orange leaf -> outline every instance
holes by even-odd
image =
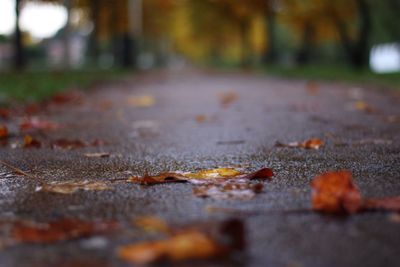
[[[117,225],[115,222],[90,222],[73,219],[62,219],[48,223],[16,222],[12,225],[11,233],[13,238],[18,242],[29,243],[49,243],[85,237],[109,231],[115,229]]]
[[[312,206],[314,210],[327,213],[347,213],[351,214],[359,211],[362,207],[362,201],[360,192],[353,183],[351,173],[348,171],[337,171],[335,172],[328,172],[314,178],[311,183],[312,191]]]

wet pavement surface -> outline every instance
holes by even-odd
[[[92,141],[96,139],[105,141],[105,145],[68,150],[53,149],[46,147],[37,149],[11,148],[12,144],[22,139],[12,118],[7,124],[14,135],[5,146],[0,147],[0,159],[29,173],[32,177],[17,175],[8,167],[0,165],[0,219],[5,220],[32,220],[45,222],[59,218],[77,218],[85,220],[110,219],[120,222],[124,229],[114,234],[85,238],[48,245],[23,244],[0,249],[0,266],[130,266],[116,258],[115,250],[118,245],[147,239],[147,235],[130,227],[131,220],[140,216],[153,215],[165,219],[168,223],[178,225],[200,221],[216,221],[233,217],[242,219],[246,225],[247,248],[245,254],[234,259],[201,262],[200,266],[397,266],[400,249],[400,223],[390,219],[393,214],[385,212],[369,212],[348,216],[326,216],[310,211],[310,181],[315,175],[331,170],[349,169],[364,196],[379,197],[400,195],[400,96],[397,92],[337,83],[319,83],[310,86],[306,81],[290,81],[253,74],[193,72],[181,73],[165,72],[138,74],[121,81],[97,86],[96,90],[85,92],[82,103],[62,105],[37,115],[41,118],[56,122],[62,127],[36,135],[43,140],[65,138]],[[164,184],[148,187],[123,182],[113,182],[109,191],[80,191],[67,195],[45,192],[36,192],[35,188],[44,182],[76,180],[107,181],[126,178],[133,175],[155,174],[166,171],[191,171],[220,167],[239,167],[252,171],[264,167],[273,168],[275,175],[272,181],[264,183],[264,191],[250,200],[216,200],[194,197],[191,184]],[[274,147],[276,142],[302,141],[312,137],[322,138],[327,144],[318,150]],[[155,102],[146,107],[132,105],[132,98],[143,95],[152,96]],[[235,99],[226,106],[221,105],[220,96],[232,91]],[[83,153],[106,152],[112,156],[106,158],[86,158]],[[209,206],[222,208],[210,213]],[[367,103],[373,110],[362,110]]]

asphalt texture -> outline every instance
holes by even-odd
[[[400,146],[399,133],[400,93],[366,85],[355,86],[342,83],[320,82],[310,86],[307,81],[278,79],[255,74],[185,71],[181,72],[158,72],[138,74],[117,82],[97,85],[96,89],[84,92],[82,103],[56,106],[37,114],[39,118],[57,122],[61,127],[35,136],[43,141],[64,138],[92,141],[96,139],[105,141],[105,145],[68,150],[52,149],[48,147],[27,149],[11,147],[14,142],[20,143],[23,136],[18,132],[16,122],[21,118],[13,118],[6,123],[13,135],[8,144],[0,147],[0,159],[27,172],[36,178],[17,175],[8,167],[0,165],[0,220],[30,220],[45,222],[60,218],[77,218],[85,220],[110,219],[120,222],[124,227],[118,233],[45,245],[23,244],[2,248],[0,252],[0,266],[131,266],[116,257],[115,250],[118,245],[150,239],[147,233],[133,229],[131,219],[146,215],[158,216],[173,225],[182,225],[198,222],[212,222],[234,217],[245,221],[247,245],[245,253],[233,259],[200,262],[198,266],[284,266],[288,267],[317,266],[399,266],[400,244],[400,225],[389,212],[368,212],[347,216],[331,216],[318,214],[310,210],[310,180],[317,175],[330,170],[350,169],[363,195],[369,197],[400,196]],[[77,180],[104,181],[123,179],[133,175],[155,174],[167,171],[191,171],[220,167],[241,167],[251,171],[264,167],[273,168],[275,175],[272,181],[264,183],[264,191],[250,200],[217,200],[194,197],[191,184],[165,184],[147,187],[121,181],[112,183],[112,190],[100,191],[81,191],[68,195],[34,191],[42,182]],[[302,141],[312,137],[322,138],[327,144],[318,150],[274,147],[276,142]],[[154,98],[154,104],[147,107],[138,107],[129,102],[130,97],[148,95]],[[221,105],[220,94],[233,91],[237,98],[226,106]],[[107,158],[87,158],[82,154],[90,152],[106,152],[112,155]],[[374,107],[371,113],[355,108],[357,101]],[[208,211],[209,206],[222,208],[212,212]]]

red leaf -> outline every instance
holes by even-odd
[[[8,136],[8,128],[6,126],[0,125],[0,139],[7,138]]]

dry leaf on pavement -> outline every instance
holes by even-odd
[[[180,262],[188,260],[198,260],[214,258],[220,256],[227,256],[236,251],[243,250],[245,245],[244,238],[244,227],[242,222],[238,220],[229,220],[221,223],[216,231],[212,231],[208,228],[204,229],[197,227],[188,226],[177,231],[172,231],[168,238],[161,240],[142,242],[122,246],[118,248],[117,253],[120,258],[128,262],[136,264],[148,264],[166,260],[170,262]]]
[[[238,96],[235,92],[224,92],[219,94],[219,99],[221,106],[225,108],[231,105],[233,102],[237,100]]]
[[[324,141],[318,138],[313,138],[300,142],[291,142],[286,144],[284,143],[278,142],[274,145],[277,147],[284,147],[295,148],[314,149],[318,149],[324,145]]]
[[[77,181],[55,182],[51,182],[37,187],[35,191],[40,191],[57,193],[66,194],[71,194],[77,192],[78,190],[93,191],[100,191],[109,189],[108,185],[106,183],[102,182],[91,182],[87,180],[83,180],[85,181]]]
[[[208,197],[215,199],[234,199],[247,200],[253,198],[257,194],[262,192],[263,186],[261,183],[253,184],[236,182],[228,181],[218,184],[209,184],[196,186],[193,190],[193,194],[196,196],[205,198]]]
[[[11,235],[13,240],[18,243],[49,243],[91,236],[97,234],[104,233],[116,229],[117,225],[115,222],[109,221],[95,221],[93,222],[83,221],[76,219],[61,219],[47,223],[25,222],[13,222],[11,229]]]
[[[141,184],[150,185],[163,183],[178,182],[189,182],[195,184],[205,184],[211,182],[223,181],[229,179],[245,179],[249,180],[256,179],[270,179],[273,175],[273,171],[268,168],[264,168],[255,172],[249,174],[245,174],[236,169],[232,168],[219,168],[215,169],[207,170],[202,170],[197,172],[191,173],[176,172],[162,173],[156,176],[132,177],[128,178],[128,181]]]
[[[351,214],[360,210],[362,206],[362,200],[361,195],[357,187],[353,183],[351,173],[348,171],[338,171],[334,172],[328,172],[314,178],[311,183],[312,191],[312,206],[314,210],[327,213],[347,213]]]
[[[25,135],[24,137],[23,148],[40,148],[42,144],[41,143],[41,142],[29,135]]]
[[[336,171],[325,173],[314,178],[311,183],[312,191],[312,206],[315,211],[327,213],[343,213],[352,214],[361,211],[381,210],[390,211],[400,211],[400,196],[380,198],[363,198],[357,188],[353,183],[351,173],[348,171]]]
[[[138,96],[130,96],[127,101],[129,105],[137,107],[149,107],[154,105],[155,104],[155,100],[153,96],[149,95],[140,95]]]

